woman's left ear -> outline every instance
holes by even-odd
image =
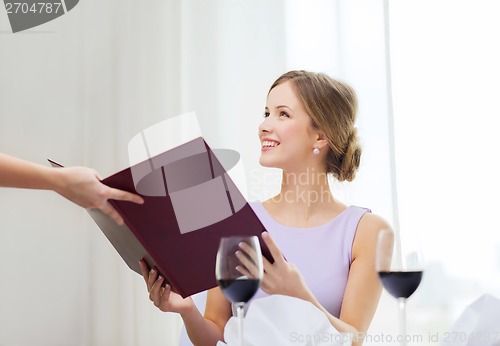
[[[328,142],[326,138],[322,132],[320,131],[318,131],[317,139],[316,140],[315,147],[319,149],[323,149],[324,147],[328,145]]]

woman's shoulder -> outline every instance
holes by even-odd
[[[358,230],[362,229],[365,230],[375,230],[379,229],[390,228],[390,224],[381,216],[373,213],[368,209],[366,208],[362,208],[368,211],[370,211],[364,214],[360,221],[358,226]]]
[[[374,250],[377,240],[378,234],[383,230],[393,231],[388,221],[379,215],[371,213],[365,213],[360,220],[356,233],[353,245],[353,256],[357,253],[366,253],[370,249]]]

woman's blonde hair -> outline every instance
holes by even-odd
[[[328,143],[329,149],[326,157],[327,173],[332,173],[335,178],[340,181],[352,181],[355,177],[356,173],[359,168],[362,149],[357,134],[355,123],[358,105],[355,91],[347,84],[336,80],[325,74],[298,70],[285,73],[274,82],[269,91],[278,85],[291,80],[302,101],[306,111],[312,121],[312,126],[321,131]]]

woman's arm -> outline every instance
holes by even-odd
[[[373,214],[367,213],[361,218],[352,247],[352,261],[347,284],[341,308],[340,319],[346,323],[354,327],[360,339],[355,345],[361,345],[364,337],[373,318],[383,289],[375,269],[375,253],[378,235],[381,230],[388,230],[392,232],[391,228],[385,220],[378,216]]]
[[[332,315],[322,306],[312,294],[308,300],[310,301],[326,314],[332,324],[338,331],[350,333],[353,335],[353,346],[359,346],[363,344],[364,338],[375,313],[380,297],[382,289],[378,276],[375,270],[375,252],[378,235],[382,229],[392,231],[387,222],[378,216],[367,213],[362,217],[358,226],[352,249],[352,260],[348,280],[344,294],[339,319]]]
[[[124,191],[108,187],[100,182],[98,174],[92,169],[84,167],[79,167],[57,168],[47,167],[0,153],[0,187],[10,187],[34,189],[52,190],[76,204],[85,208],[95,208],[99,209],[114,219],[117,223],[122,224],[123,220],[116,210],[109,204],[108,199],[122,200],[142,204],[144,200],[140,196]]]
[[[197,326],[191,323],[186,326],[186,330],[193,344],[197,345],[215,345],[218,341],[222,341],[224,340],[223,336],[224,328],[227,322],[232,315],[231,304],[223,294],[219,287],[208,290],[204,317],[203,317],[210,326],[209,330],[210,334],[198,331]],[[183,318],[185,324],[187,316]]]
[[[9,187],[35,189],[54,190],[57,186],[58,182],[56,169],[29,162],[15,157],[0,153],[0,187]]]

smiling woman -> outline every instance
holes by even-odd
[[[265,118],[259,128],[261,147],[260,163],[264,166],[282,169],[281,192],[266,201],[253,203],[254,210],[268,231],[262,237],[273,257],[273,263],[264,259],[264,275],[258,297],[275,294],[291,296],[308,301],[322,311],[336,330],[362,336],[366,333],[376,310],[381,289],[374,266],[376,238],[381,229],[391,230],[387,222],[367,209],[355,206],[347,206],[333,196],[328,179],[329,172],[338,180],[353,180],[359,165],[361,152],[354,126],[357,108],[357,99],[352,88],[325,75],[304,71],[291,71],[276,79],[267,96]],[[162,288],[163,279],[155,269],[149,270],[146,263],[140,262],[151,301],[162,311],[179,313],[183,320],[193,345],[213,345],[219,340],[223,340],[223,332],[232,310],[230,304],[218,288],[209,289],[204,317],[196,308],[192,298],[183,298],[168,287]],[[306,180],[294,179],[299,175],[308,175]],[[364,341],[358,338],[353,345],[361,345]]]

